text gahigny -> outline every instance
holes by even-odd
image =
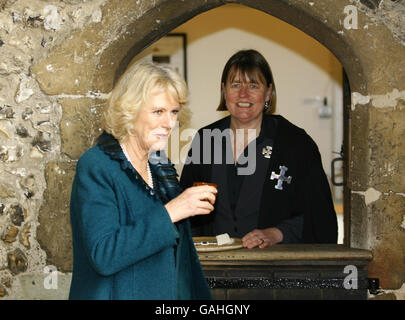
[[[156,315],[181,315],[186,318],[189,312],[197,312],[203,315],[243,315],[247,314],[250,307],[250,305],[236,304],[219,305],[211,304],[213,305],[207,304],[203,304],[198,307],[192,308],[188,306],[169,306],[164,304],[161,306],[156,307],[155,312]]]

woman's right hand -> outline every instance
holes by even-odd
[[[168,202],[165,206],[173,223],[180,221],[191,216],[199,215],[208,214],[214,209],[214,205],[216,198],[217,190],[214,186],[203,185],[201,186],[195,186],[188,188],[175,198]]]

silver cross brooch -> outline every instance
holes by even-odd
[[[286,178],[285,173],[288,169],[287,167],[283,166],[279,166],[280,170],[280,174],[277,174],[273,171],[270,178],[271,180],[278,179],[278,181],[276,185],[275,184],[275,189],[282,190],[283,190],[283,182],[287,182],[289,185],[291,182],[292,178],[291,176],[287,177]]]

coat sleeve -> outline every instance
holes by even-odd
[[[97,273],[106,276],[114,274],[169,247],[173,247],[176,243],[176,238],[171,220],[164,206],[156,200],[149,200],[152,202],[142,206],[147,213],[133,223],[125,225],[120,219],[119,210],[120,210],[117,195],[120,191],[114,183],[113,174],[106,167],[97,163],[97,159],[84,158],[79,160],[72,189],[71,202],[71,210],[72,228],[75,240],[81,242],[77,247],[84,250],[91,265]]]

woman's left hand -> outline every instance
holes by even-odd
[[[283,240],[283,235],[281,231],[277,228],[268,228],[264,229],[257,229],[253,230],[245,235],[242,239],[242,243],[243,247],[250,249],[255,247],[264,248],[270,245],[277,244]]]

